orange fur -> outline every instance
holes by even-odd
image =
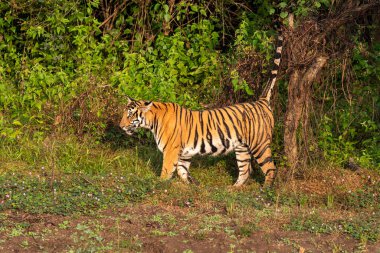
[[[136,128],[141,127],[150,129],[153,133],[158,147],[163,153],[163,164],[160,178],[167,179],[171,178],[175,170],[184,181],[188,182],[191,178],[189,174],[190,158],[196,154],[205,155],[217,155],[235,151],[239,169],[239,177],[235,184],[240,187],[247,179],[251,171],[251,157],[253,156],[257,161],[265,175],[265,184],[271,184],[274,180],[276,168],[271,157],[271,151],[269,147],[271,142],[274,123],[273,116],[267,100],[261,99],[253,103],[244,103],[216,109],[200,111],[193,111],[172,103],[151,102],[130,100],[120,123],[120,127],[130,134]]]

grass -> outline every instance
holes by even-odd
[[[0,235],[7,239],[0,241],[0,250],[10,240],[21,239],[17,243],[23,250],[34,246],[33,240],[51,238],[60,233],[70,233],[66,250],[74,252],[126,250],[131,251],[143,251],[145,245],[138,234],[131,236],[125,228],[130,223],[147,236],[159,240],[168,240],[176,238],[180,241],[191,241],[208,242],[216,235],[227,238],[229,245],[226,250],[234,251],[245,243],[245,239],[262,232],[270,234],[273,229],[286,232],[349,236],[361,248],[369,244],[378,242],[380,235],[380,206],[379,199],[380,177],[377,172],[364,170],[359,174],[332,166],[311,168],[304,179],[286,180],[281,173],[274,189],[261,189],[260,176],[250,179],[246,186],[236,189],[231,186],[237,175],[234,157],[212,158],[195,158],[191,166],[191,173],[200,182],[200,186],[183,184],[178,178],[168,181],[160,181],[159,176],[162,156],[154,145],[120,142],[118,147],[111,143],[96,144],[90,140],[77,140],[68,136],[39,142],[22,139],[15,143],[0,142]],[[35,228],[35,222],[23,221],[14,223],[8,222],[9,213],[20,212],[37,217],[41,215],[59,215],[54,229],[46,228]],[[285,236],[281,244],[293,247],[300,244]],[[96,220],[107,219],[102,223],[89,223],[82,217],[92,217]],[[130,213],[118,213],[120,208],[132,208]],[[111,216],[103,216],[103,212],[112,212]],[[192,251],[188,245],[183,250]]]

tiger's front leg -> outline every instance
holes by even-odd
[[[168,150],[164,152],[163,157],[163,164],[160,178],[166,180],[171,179],[175,170],[176,170],[178,166],[179,150]]]
[[[193,181],[195,180],[190,176],[189,169],[191,163],[190,159],[192,158],[190,157],[180,156],[178,162],[177,171],[178,175],[185,183],[189,183]]]
[[[175,150],[171,150],[170,152],[169,150],[164,152],[164,156],[162,164],[161,176],[161,179],[167,180],[172,178],[173,176],[174,171],[177,169],[178,163],[179,152]]]
[[[190,157],[180,156],[178,163],[177,170],[177,172],[180,178],[186,183],[192,183],[196,185],[198,185],[200,184],[195,178],[190,175],[189,168],[191,163],[190,159],[192,158]]]

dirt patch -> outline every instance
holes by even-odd
[[[78,216],[34,215],[14,212],[2,213],[5,218],[1,219],[0,246],[1,252],[65,252],[71,249],[75,250],[104,252],[182,252],[186,251],[191,252],[273,252],[298,252],[301,247],[308,251],[319,252],[330,251],[334,249],[352,251],[360,247],[360,242],[343,234],[319,234],[302,231],[286,231],[281,224],[268,217],[260,221],[261,226],[250,230],[241,228],[238,220],[225,214],[220,210],[198,210],[194,208],[164,206],[148,204],[134,204],[127,207],[114,209],[109,209],[91,216]],[[380,242],[375,243],[369,243],[365,246],[368,252],[373,252],[380,247]]]
[[[347,193],[348,191],[353,192],[366,186],[371,186],[380,181],[380,177],[378,173],[368,170],[360,170],[356,172],[340,168],[331,167],[322,169],[315,168],[311,168],[307,171],[305,173],[302,178],[296,178],[292,180],[284,182],[282,190],[286,192],[293,192],[318,195],[321,196],[325,196],[329,194],[338,194]]]

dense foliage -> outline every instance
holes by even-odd
[[[97,137],[101,137],[108,121],[118,113],[125,94],[135,98],[177,102],[191,108],[200,108],[204,105],[217,105],[250,99],[258,95],[268,76],[276,32],[272,21],[279,17],[286,28],[288,14],[293,12],[299,21],[308,16],[326,15],[332,8],[330,0],[298,1],[238,1],[121,1],[94,0],[80,1],[47,0],[36,1],[19,0],[15,1],[1,1],[0,9],[0,135],[3,140],[14,140],[27,135],[42,139],[58,127],[81,133],[87,132]],[[333,60],[332,67],[325,71],[322,85],[315,86],[312,117],[314,141],[308,144],[309,151],[341,164],[353,156],[362,166],[379,167],[380,162],[379,117],[380,99],[379,95],[380,59],[380,41],[363,39],[364,32],[372,38],[378,29],[378,25],[371,23],[361,25],[351,42],[353,50],[343,61]],[[276,95],[276,112],[280,131],[286,97],[287,78],[286,73],[279,84],[281,92]],[[281,154],[281,132],[277,132],[276,150]]]

